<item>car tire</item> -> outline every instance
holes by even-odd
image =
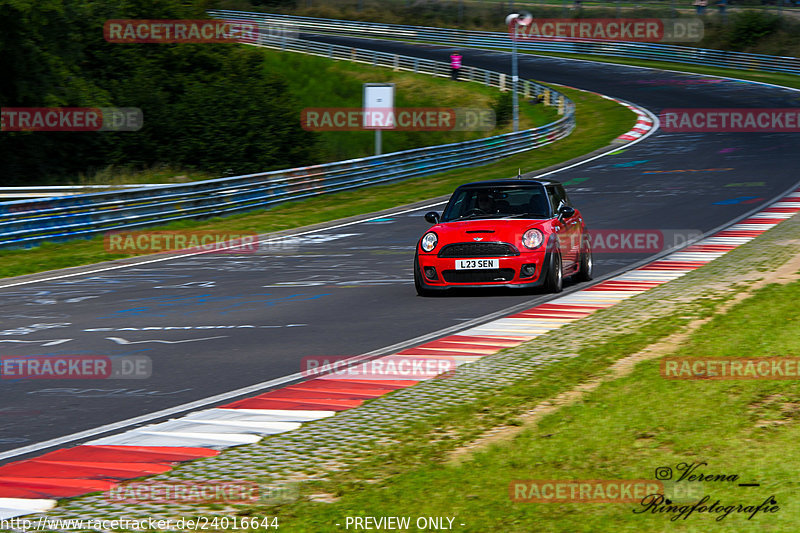
[[[433,291],[425,288],[422,282],[422,276],[420,270],[417,256],[415,256],[414,263],[414,283],[417,294],[422,297],[428,297],[433,296]]]
[[[547,293],[560,293],[563,289],[563,266],[560,253],[558,250],[554,250],[550,255],[550,260],[546,279],[544,286]]]
[[[575,276],[574,275],[575,280],[583,282],[593,280],[593,257],[590,243],[588,238],[584,238],[584,244],[581,249],[579,265],[579,269]]]

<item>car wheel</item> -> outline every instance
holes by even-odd
[[[544,285],[546,292],[559,293],[563,290],[563,267],[560,253],[556,250],[554,250],[551,255],[550,265],[549,266],[546,281]]]
[[[421,274],[417,257],[415,255],[414,264],[414,283],[416,291],[419,296],[426,297],[434,295],[432,290],[426,289],[422,283]]]
[[[588,239],[584,239],[584,245],[581,251],[579,267],[578,273],[574,276],[577,281],[590,281],[593,277],[593,257],[590,243]]]

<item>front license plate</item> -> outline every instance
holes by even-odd
[[[457,260],[455,266],[456,270],[479,269],[499,269],[499,259],[464,259],[462,260]]]

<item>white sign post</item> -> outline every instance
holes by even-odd
[[[365,83],[363,86],[363,125],[364,129],[375,129],[375,155],[380,155],[382,142],[381,133],[383,129],[394,129],[394,97],[395,85],[390,83]]]
[[[506,17],[506,24],[512,28],[512,109],[513,131],[517,132],[519,128],[518,86],[518,77],[517,40],[517,28],[520,26],[527,26],[531,24],[533,18],[530,13],[525,12],[521,13],[512,13]]]

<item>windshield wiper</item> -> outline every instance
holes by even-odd
[[[537,219],[542,219],[547,218],[539,214],[533,213],[523,213],[519,214],[516,214],[506,215],[502,218],[522,218],[527,217]]]
[[[461,216],[454,220],[465,220],[483,218],[491,218],[495,216],[496,215],[488,214],[473,214],[469,215],[465,215]]]

